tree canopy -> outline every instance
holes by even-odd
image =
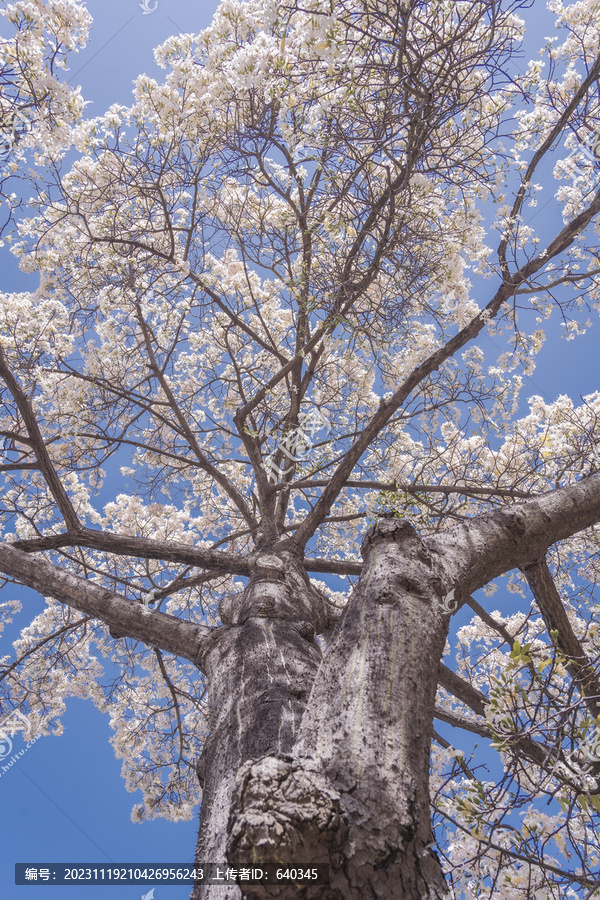
[[[599,247],[600,19],[596,0],[549,4],[561,29],[530,62],[518,56],[531,12],[529,3],[364,0],[224,1],[205,32],[173,36],[155,51],[164,79],[138,76],[132,103],[86,119],[83,100],[58,77],[63,54],[85,40],[90,17],[76,0],[24,0],[3,8],[7,34],[0,44],[0,117],[11,138],[3,164],[4,237],[37,288],[0,296],[1,571],[5,580],[36,588],[48,601],[2,661],[2,709],[21,709],[41,735],[57,731],[68,696],[86,697],[109,714],[128,789],[143,791],[133,817],[191,818],[200,796],[195,767],[208,734],[206,682],[197,669],[201,651],[232,621],[258,554],[289,553],[300,561],[325,611],[313,625],[324,650],[362,570],[361,537],[377,519],[407,520],[431,546],[449,536],[465,553],[454,580],[440,582],[437,599],[447,615],[469,605],[473,619],[449,634],[436,702],[436,719],[455,726],[456,746],[434,731],[430,793],[441,859],[460,896],[535,896],[590,897],[600,886],[600,697],[598,603],[600,392],[579,399],[528,397],[524,379],[558,316],[568,339],[577,339],[600,308]],[[522,515],[540,518],[534,537],[519,545]],[[509,518],[511,540],[491,530],[495,514]],[[19,601],[0,604],[6,622],[20,610]]]

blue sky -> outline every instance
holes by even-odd
[[[30,900],[38,886],[14,886],[14,862],[66,862],[81,863],[163,862],[192,863],[198,821],[176,824],[158,821],[135,826],[130,819],[131,807],[139,798],[126,792],[120,774],[120,765],[107,741],[111,734],[107,719],[88,702],[70,699],[63,719],[64,735],[39,740],[3,774],[0,767],[0,797],[3,819],[0,874],[0,897],[4,900]],[[132,80],[141,72],[154,73],[152,48],[178,31],[198,31],[207,26],[217,5],[216,0],[157,0],[145,0],[154,11],[145,15],[137,0],[88,0],[87,5],[95,21],[87,49],[71,59],[69,80],[82,85],[84,98],[94,101],[87,113],[99,114],[113,102],[130,103]],[[599,389],[597,323],[585,336],[569,342],[559,339],[558,322],[549,326],[550,338],[538,358],[538,365],[531,379],[526,379],[525,396],[540,394],[549,402],[562,393],[569,393],[577,404],[579,396]],[[7,587],[2,599],[19,596],[25,608],[14,625],[25,626],[44,603],[37,595]],[[3,266],[1,290],[23,289],[30,286],[17,271],[12,256],[1,255]],[[142,897],[147,888],[110,886],[91,888],[93,900],[104,900],[118,891],[121,899]],[[155,900],[188,897],[188,887],[156,887]],[[9,653],[18,629],[14,626],[0,637],[0,656]],[[532,29],[537,35],[549,33],[545,14],[537,19]],[[492,605],[515,609],[515,598],[495,596]],[[43,897],[62,897],[69,889],[62,887],[45,887]],[[542,204],[531,213],[531,218],[546,214]],[[13,754],[25,746],[17,734]],[[471,618],[465,611],[457,617],[459,625]],[[438,730],[450,739],[453,731],[440,725]],[[482,306],[490,297],[477,297]],[[67,894],[75,900],[76,887]],[[544,8],[538,0],[536,14]]]

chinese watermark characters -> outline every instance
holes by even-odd
[[[11,155],[19,142],[25,134],[32,130],[33,124],[31,117],[26,115],[23,110],[17,110],[6,124],[2,122],[2,129],[0,132],[0,162],[5,162],[9,160]]]
[[[17,731],[23,731],[23,736],[27,739],[31,732],[31,724],[27,718],[18,710],[14,710],[0,722],[0,777],[5,774],[13,765],[40,737],[28,740],[25,747],[19,751],[13,754],[13,738]]]
[[[329,430],[329,425],[327,420],[319,410],[316,408],[311,411],[300,414],[298,424],[284,435],[278,443],[275,451],[265,458],[265,468],[268,480],[274,483],[293,470],[298,462],[306,459],[314,443],[314,437],[319,432],[324,430],[326,435]],[[283,455],[281,465],[277,465],[274,460],[278,452]]]
[[[578,145],[576,149],[572,151],[570,155],[574,158],[577,154],[583,154],[589,164],[596,165],[600,162],[600,131],[592,131],[586,130],[583,138],[579,132],[576,136],[578,141]],[[578,162],[579,174],[583,174],[582,164]]]
[[[441,603],[442,608],[446,614],[450,615],[457,610],[458,606],[458,601],[454,600],[455,591],[454,587],[450,592],[443,596]]]

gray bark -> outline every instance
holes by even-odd
[[[459,696],[469,687],[440,664],[449,618],[441,601],[452,589],[459,605],[473,592],[510,568],[526,569],[550,622],[557,614],[550,586],[537,577],[548,546],[600,521],[600,474],[567,487],[463,522],[422,540],[408,523],[383,519],[369,531],[363,543],[364,568],[323,658],[315,636],[332,628],[332,613],[323,597],[311,588],[300,551],[288,540],[242,561],[251,578],[246,590],[221,604],[222,627],[211,629],[154,611],[63,570],[43,558],[0,543],[0,572],[107,623],[113,630],[193,660],[209,676],[210,734],[198,770],[204,788],[197,861],[244,865],[271,862],[291,865],[329,863],[332,882],[328,888],[244,888],[244,896],[337,900],[369,897],[411,900],[441,900],[448,894],[439,862],[432,849],[428,789],[429,754],[437,683],[442,681]],[[196,886],[193,900],[240,900],[240,888]],[[482,712],[486,698],[471,689],[467,701],[476,712]],[[579,649],[573,645],[571,655],[581,664]],[[560,629],[561,640],[569,641],[568,630]],[[538,748],[531,746],[529,756],[535,760]]]
[[[273,895],[264,889],[245,890],[246,897],[276,896],[280,898],[319,897],[337,898],[371,897],[440,900],[448,894],[439,862],[431,847],[432,837],[429,808],[429,757],[437,679],[437,665],[443,650],[449,620],[440,603],[443,586],[436,578],[430,555],[410,524],[386,519],[371,529],[362,544],[366,561],[360,584],[348,603],[317,676],[299,732],[289,755],[270,756],[243,767],[237,779],[229,827],[228,859],[239,866],[250,859],[290,866],[330,863],[331,886],[325,895],[316,888],[279,887]]]
[[[17,549],[8,544],[0,542],[0,571],[37,591],[43,596],[53,597],[82,612],[100,619],[110,627],[112,636],[130,637],[140,640],[151,646],[179,655],[197,664],[203,647],[212,641],[214,631],[209,627],[183,621],[174,616],[157,611],[152,611],[140,603],[134,602],[94,583],[63,570],[44,559]]]
[[[214,736],[205,753],[206,789],[201,830],[212,833],[211,851],[226,847],[222,857],[209,859],[201,837],[198,862],[226,861],[234,867],[272,862],[285,866],[330,864],[330,887],[204,887],[193,892],[193,900],[276,897],[282,900],[347,900],[369,898],[387,900],[444,900],[449,891],[432,844],[429,797],[429,761],[437,684],[445,675],[440,663],[450,619],[441,600],[453,588],[459,605],[475,590],[503,572],[541,559],[551,544],[590,525],[600,519],[600,475],[569,487],[484,515],[422,540],[408,523],[381,519],[363,540],[364,568],[322,661],[294,636],[290,624],[300,580],[290,585],[287,568],[284,576],[290,605],[277,607],[284,621],[272,621],[267,633],[257,617],[238,618],[239,633],[228,636],[227,653],[214,653],[206,665],[216,703]],[[260,694],[268,672],[280,679],[270,694]],[[271,699],[280,706],[262,719],[258,707]],[[304,694],[312,687],[308,701],[298,692],[292,697],[294,678]],[[218,797],[219,814],[210,812],[211,798]],[[240,722],[246,722],[253,735],[242,736]],[[280,653],[269,642],[278,640]]]
[[[321,652],[316,637],[315,624],[321,631],[329,625],[324,601],[310,586],[301,564],[287,553],[283,559],[262,554],[254,560],[253,575],[245,592],[235,595],[219,611],[226,625],[219,638],[203,655],[202,666],[209,680],[210,732],[198,768],[203,795],[196,859],[198,863],[219,863],[225,861],[230,808],[236,777],[247,762],[267,757],[279,758],[289,753],[296,738],[309,693],[321,660]],[[236,887],[209,887],[199,884],[192,893],[194,898],[238,898],[242,895]],[[246,853],[243,864],[247,865],[252,856]]]

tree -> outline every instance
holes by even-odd
[[[600,40],[594,3],[552,4],[567,37],[549,43],[523,74],[517,64],[526,4],[312,0],[307,4],[225,0],[206,33],[173,37],[155,52],[166,80],[138,77],[133,105],[71,126],[78,157],[67,172],[55,161],[29,176],[39,191],[34,207],[19,217],[16,250],[23,270],[41,275],[37,291],[3,297],[0,332],[4,448],[0,572],[46,596],[47,607],[22,634],[3,672],[4,710],[19,710],[44,734],[70,694],[88,697],[111,716],[128,786],[144,791],[134,816],[189,817],[203,787],[197,861],[330,865],[330,886],[244,887],[244,896],[442,899],[453,881],[457,896],[590,897],[600,888],[598,861],[600,678],[595,593],[600,495],[597,465],[599,394],[546,404],[537,396],[519,419],[520,364],[529,371],[546,335],[540,326],[557,309],[571,338],[586,328],[585,308],[598,306],[598,159]],[[483,778],[481,748],[469,760],[434,729],[435,719],[492,742],[500,765],[498,777]],[[487,609],[486,599],[503,577],[525,602],[516,614]],[[453,635],[454,664],[445,665],[452,614],[469,605],[472,624]],[[488,361],[478,340],[486,332],[507,343],[498,360]],[[241,897],[240,889],[196,885],[193,898]],[[527,209],[551,192],[554,213],[534,222]],[[106,467],[114,498],[100,507]],[[102,656],[116,676],[103,683]]]

